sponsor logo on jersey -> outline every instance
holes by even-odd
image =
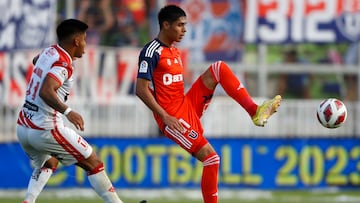
[[[182,82],[183,80],[183,76],[182,74],[178,74],[174,75],[167,73],[168,74],[164,74],[163,77],[163,84],[166,85],[170,85],[174,82]]]
[[[37,105],[32,103],[28,101],[25,101],[25,105],[24,103],[23,107],[31,111],[36,111],[37,112],[39,108]]]

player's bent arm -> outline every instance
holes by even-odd
[[[139,78],[138,78],[136,82],[136,95],[145,103],[148,108],[152,110],[155,114],[157,114],[162,118],[166,116],[167,114],[167,113],[157,102],[149,89],[150,81],[145,79]]]
[[[62,113],[64,113],[68,107],[68,106],[61,101],[58,97],[56,93],[57,90],[60,86],[59,82],[57,81],[53,78],[48,75],[47,75],[40,89],[39,95],[44,101],[47,104],[54,109]],[[72,111],[68,112],[66,116],[69,121],[78,129],[82,131],[84,130],[84,122],[82,116],[76,112]]]
[[[68,108],[67,105],[62,102],[58,97],[56,92],[58,88],[59,88],[61,84],[53,78],[48,75],[47,75],[40,89],[39,95],[44,101],[44,102],[57,111],[61,112],[62,113]]]
[[[136,82],[136,88],[135,92],[138,97],[144,102],[146,106],[156,114],[158,114],[166,125],[172,129],[175,130],[182,132],[184,129],[182,125],[177,118],[170,115],[159,105],[153,95],[149,89],[150,81],[145,79],[139,78],[138,78]]]

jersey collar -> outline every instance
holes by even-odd
[[[156,41],[160,43],[160,45],[168,48],[172,48],[170,47],[169,46],[165,44],[157,38],[155,38]]]
[[[56,47],[60,50],[65,53],[68,58],[69,58],[70,64],[72,64],[73,60],[67,51],[64,49],[58,44],[56,44]]]

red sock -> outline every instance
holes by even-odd
[[[104,170],[104,165],[105,164],[101,163],[100,164],[90,171],[87,172],[88,177],[90,175],[96,174]]]
[[[214,152],[214,153],[208,155],[203,161],[203,172],[202,176],[201,185],[202,192],[204,203],[217,203],[218,201],[218,174],[220,159],[218,155]]]
[[[251,117],[255,115],[258,105],[254,102],[252,98],[249,94],[246,89],[228,66],[227,64],[221,61],[217,61],[219,62],[214,63],[210,66],[211,72],[215,80],[221,84],[226,93],[239,103],[248,113]]]

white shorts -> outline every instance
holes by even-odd
[[[20,143],[23,149],[32,161],[35,168],[39,168],[43,167],[44,163],[52,157],[54,157],[60,161],[65,166],[74,164],[78,162],[88,158],[91,154],[93,150],[91,146],[78,134],[72,129],[67,127],[52,129],[54,130],[39,130],[31,129],[17,124],[17,135]]]

